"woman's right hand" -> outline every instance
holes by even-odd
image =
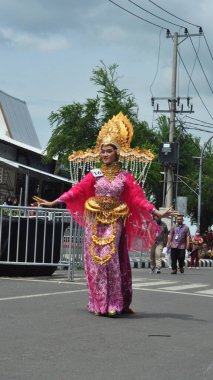
[[[43,201],[39,202],[38,203],[38,207],[42,206],[45,207],[53,207],[55,203],[54,202],[54,201],[41,200]]]
[[[36,204],[39,208],[40,206],[47,207],[53,207],[54,205],[58,203],[58,201],[56,200],[52,201],[48,201],[44,199],[37,196],[34,196],[32,197],[34,201],[35,200],[37,204]]]

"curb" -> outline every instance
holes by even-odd
[[[131,268],[150,268],[150,260],[142,260],[138,259],[130,258],[130,262]],[[213,260],[211,259],[200,259],[199,262],[199,267],[213,267]],[[168,262],[166,259],[162,258],[162,268],[168,268],[169,266]],[[184,262],[185,263],[185,267],[190,267],[190,259],[186,258]]]

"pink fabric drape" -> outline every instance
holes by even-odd
[[[156,233],[159,229],[153,219],[151,212],[154,208],[154,207],[146,198],[143,190],[135,180],[135,178],[129,173],[127,173],[126,178],[125,184],[124,191],[122,195],[122,200],[129,206],[130,214],[126,222],[126,228],[127,242],[128,250],[134,250],[145,251],[150,249],[154,242],[156,237]]]
[[[95,195],[95,190],[94,186],[96,182],[96,181],[92,173],[90,172],[83,178],[81,182],[77,184],[68,191],[62,194],[58,199],[63,202],[66,203],[66,206],[76,222],[83,226],[85,225],[85,222],[83,217],[84,213],[84,205],[87,199]]]

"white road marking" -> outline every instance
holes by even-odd
[[[213,295],[207,294],[199,294],[198,292],[196,293],[191,293],[175,291],[167,291],[163,289],[149,289],[145,288],[133,287],[134,290],[146,291],[155,292],[167,293],[174,294],[186,295],[195,296],[206,297],[213,298]]]
[[[163,281],[157,281],[157,279],[154,283],[154,281],[147,282],[143,282],[135,283],[133,281],[133,285],[136,287],[150,286],[157,285],[155,286],[163,285],[168,284],[166,285],[172,284],[176,284],[179,282],[175,281],[170,281],[164,280],[166,281],[161,280]]]
[[[27,299],[31,298],[42,297],[56,295],[60,295],[74,293],[81,292],[85,292],[88,290],[86,289],[83,289],[79,290],[75,290],[59,292],[46,293],[34,294],[29,295],[19,296],[8,297],[0,298],[0,301],[14,300],[21,299]]]
[[[213,289],[207,289],[205,290],[196,292],[202,294],[206,294],[213,295]]]
[[[80,284],[85,285],[85,282],[77,282],[76,279],[73,281],[61,279],[57,279],[51,278],[47,280],[38,278],[37,279],[33,278],[25,278],[17,277],[19,278],[4,277],[0,277],[0,281],[3,280],[14,281],[31,282],[44,283],[55,284],[59,283],[60,284]],[[84,280],[84,278],[80,279],[83,280]]]
[[[161,288],[160,286],[160,288],[164,290],[178,291],[181,290],[188,289],[192,289],[202,287],[207,287],[210,285],[206,284],[198,284],[194,283],[196,284],[184,284],[176,286],[170,286]]]

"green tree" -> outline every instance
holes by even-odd
[[[73,150],[85,149],[89,146],[93,147],[98,131],[98,121],[97,117],[99,108],[99,101],[98,97],[95,99],[87,99],[85,104],[75,103],[61,107],[57,112],[52,112],[49,119],[53,131],[46,148],[46,154],[45,161],[51,160],[54,156],[58,156],[58,163],[68,168],[68,163],[67,159]]]
[[[119,112],[123,112],[123,114],[128,115],[132,122],[134,122],[137,120],[137,116],[138,108],[133,95],[129,93],[127,89],[118,89],[118,83],[119,77],[117,73],[118,64],[113,64],[108,67],[101,60],[101,66],[99,66],[92,71],[92,75],[90,79],[98,88],[98,93],[100,101],[100,108],[99,117],[100,127],[106,122]]]
[[[75,103],[61,107],[58,111],[51,113],[49,117],[50,124],[53,131],[46,148],[45,162],[49,162],[56,155],[58,159],[58,167],[68,167],[67,157],[75,150],[84,150],[89,147],[94,147],[98,132],[103,124],[110,118],[121,111],[128,116],[131,120],[135,120],[137,112],[137,106],[133,96],[126,90],[119,90],[117,83],[118,79],[117,72],[117,65],[111,65],[107,68],[102,61],[102,66],[93,70],[91,81],[98,86],[98,96],[94,99],[87,99],[84,104],[79,103]]]

